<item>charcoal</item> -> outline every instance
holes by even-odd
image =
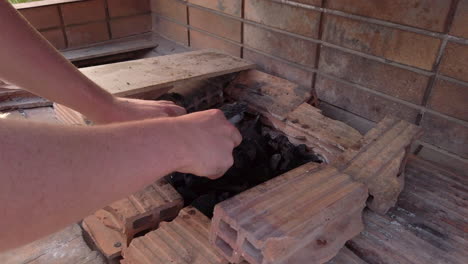
[[[271,128],[264,125],[259,121],[259,115],[245,112],[246,107],[242,105],[232,105],[221,107],[228,117],[239,113],[243,113],[243,117],[236,125],[243,137],[243,141],[233,152],[234,160],[234,164],[221,178],[214,180],[196,176],[191,174],[175,173],[168,178],[169,181],[183,197],[186,205],[191,205],[197,208],[208,217],[212,217],[214,206],[218,203],[255,186],[271,179],[308,162],[321,162],[319,158],[304,145],[295,146],[283,135],[276,133],[271,133]]]

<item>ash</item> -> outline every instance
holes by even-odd
[[[259,116],[246,113],[242,115],[242,120],[237,120],[236,125],[240,131],[243,137],[243,142],[233,151],[234,159],[234,165],[220,179],[212,180],[196,176],[191,174],[175,173],[169,176],[169,181],[183,197],[186,206],[191,205],[198,209],[207,216],[212,218],[214,206],[218,203],[246,190],[264,182],[311,161],[321,163],[320,159],[313,153],[308,151],[305,145],[300,145],[296,146],[289,142],[285,136],[275,132],[265,126],[259,121]]]

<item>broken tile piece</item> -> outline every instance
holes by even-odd
[[[95,246],[107,259],[111,260],[121,256],[122,249],[127,247],[127,241],[124,235],[119,232],[108,227],[103,224],[94,214],[85,218],[82,223],[83,228],[86,232],[88,238]]]
[[[192,207],[188,207],[181,210],[177,218],[171,222],[162,223],[158,229],[150,232],[144,236],[136,238],[131,242],[129,247],[123,251],[124,260],[120,263],[127,264],[144,264],[148,263],[155,264],[165,264],[169,263],[176,264],[228,264],[227,260],[213,248],[208,239],[210,226],[210,220],[204,215],[196,209]]]
[[[240,263],[243,259],[252,264],[295,263],[323,263],[334,257],[348,240],[361,232],[363,228],[361,216],[368,194],[365,185],[352,180],[350,176],[343,174],[331,166],[325,166],[314,163],[308,163],[218,204],[215,208],[210,235],[210,240],[217,250],[233,263]]]
[[[358,142],[332,163],[336,167],[344,173],[348,174],[355,180],[368,185],[370,198],[366,205],[372,210],[380,214],[384,214],[392,207],[396,204],[398,197],[404,186],[404,170],[412,142],[420,136],[421,132],[421,128],[402,120],[391,117],[386,117],[372,129]]]
[[[321,156],[326,163],[330,163],[334,160],[349,148],[357,143],[363,137],[358,131],[342,122],[334,120],[324,116],[319,109],[312,106],[306,103],[303,103],[288,114],[284,120],[280,120],[270,115],[266,116],[269,123],[288,137],[291,142],[295,144],[304,144],[313,150],[313,152]]]
[[[176,217],[178,213],[183,206],[183,200],[179,193],[164,179],[161,179],[146,187],[142,190],[128,197],[115,202],[97,211],[94,215],[105,225],[110,228],[119,232],[124,235],[128,242],[139,232],[156,228],[161,221],[169,221]]]

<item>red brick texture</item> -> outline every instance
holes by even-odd
[[[114,39],[150,32],[152,29],[152,24],[150,4],[150,0],[84,0],[80,1],[63,3],[58,2],[50,5],[39,6],[28,8],[23,8],[19,10],[23,16],[51,42],[57,49],[78,48]]]
[[[431,130],[429,136],[440,130],[426,122],[434,116],[457,127],[454,131],[467,128],[466,95],[468,88],[468,26],[468,0],[451,1],[437,0],[307,0],[286,1],[256,0],[152,0],[154,16],[165,18],[164,27],[156,26],[155,31],[196,49],[207,47],[214,48],[248,59],[257,64],[259,69],[294,82],[310,90],[313,97],[309,103],[321,102],[349,124],[363,131],[369,130],[361,125],[380,122],[386,115],[392,115]],[[426,136],[421,139],[435,149],[439,147],[452,154],[459,155],[460,151],[456,146],[461,143],[452,136],[439,142],[432,137]],[[448,42],[443,46],[444,34],[449,34]]]
[[[144,236],[134,239],[130,244],[128,248],[123,251],[124,260],[121,261],[122,264],[144,264],[148,263],[155,264],[184,264],[188,263],[195,264],[228,264],[228,261],[220,254],[219,254],[209,242],[209,231],[211,223],[209,218],[193,207],[188,207],[181,210],[179,214],[175,220],[169,223],[162,223],[158,229],[150,232]]]
[[[330,166],[323,167],[314,163],[309,163],[275,178],[216,205],[211,227],[210,240],[220,254],[225,256],[231,263],[240,263],[243,259],[252,264],[293,263],[324,263],[335,256],[347,240],[360,233],[363,228],[361,217],[367,195],[367,190],[365,186],[354,181],[347,175],[339,173],[336,169]]]

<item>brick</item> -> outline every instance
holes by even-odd
[[[203,10],[197,8],[189,7],[189,22],[192,27],[198,28],[233,41],[240,42],[241,40],[241,22],[234,19],[223,16],[216,14]]]
[[[468,142],[468,128],[466,125],[460,124],[442,117],[430,113],[426,113],[422,119],[421,126],[425,129],[425,133],[421,140],[423,141],[441,148],[449,152],[453,153],[462,157],[466,159],[468,158],[468,148],[466,148],[466,142]]]
[[[244,59],[251,61],[257,64],[258,68],[265,72],[288,80],[307,88],[311,88],[312,83],[313,73],[300,68],[281,61],[277,59],[256,52],[248,49],[244,49]]]
[[[182,23],[186,24],[188,23],[187,18],[187,8],[185,4],[184,4],[179,1],[173,0],[152,0],[151,3],[151,8],[153,12],[168,18],[170,18]]]
[[[322,6],[322,4],[323,0],[296,0],[293,2],[296,2],[309,5],[316,6]]]
[[[110,26],[113,38],[120,38],[140,34],[148,32],[152,30],[152,16],[149,14],[145,15],[142,15],[122,18],[114,19],[110,21]]]
[[[294,33],[313,38],[317,38],[318,36],[319,26],[321,14],[320,12],[314,10],[297,7],[292,6],[267,0],[245,0],[245,18],[256,22],[262,24]]]
[[[442,0],[357,0],[330,0],[326,2],[326,8],[334,9],[358,15],[390,21],[396,23],[425,29],[433,31],[442,32],[444,31],[445,23],[450,10],[451,2]]]
[[[216,1],[210,0],[188,0],[188,2],[197,5],[207,8],[222,12],[231,15],[241,17],[242,13],[242,0],[214,0]]]
[[[157,16],[155,16],[154,19],[154,29],[163,36],[182,44],[188,46],[188,29],[182,25],[178,24]]]
[[[343,79],[392,96],[416,104],[421,104],[423,99],[424,94],[429,82],[429,77],[424,75],[386,64],[328,47],[322,47],[319,65],[319,70],[324,73]]]
[[[306,89],[296,84],[281,78],[261,72],[257,70],[242,71],[230,84],[225,90],[225,93],[230,97],[238,101],[244,101],[249,104],[249,107],[265,115],[271,115],[283,118],[289,114],[290,112],[310,98],[310,89]]]
[[[459,44],[457,43],[449,42],[447,45],[440,67],[440,72],[445,75],[451,77],[464,81],[468,82],[468,45]]]
[[[428,107],[434,110],[451,116],[463,120],[468,121],[468,109],[467,105],[468,99],[468,87],[460,84],[444,80],[438,79],[432,91],[430,98],[428,102]]]
[[[315,43],[309,41],[284,34],[267,30],[265,29],[248,24],[244,24],[244,42],[246,46],[253,48],[289,61],[311,67],[315,67],[315,62],[317,46]]]
[[[421,68],[427,70],[432,70],[442,40],[428,36],[383,26],[331,15],[324,15],[324,22],[323,40],[347,48],[381,57],[404,64]]]
[[[128,16],[147,13],[151,12],[150,4],[150,0],[107,0],[108,4],[109,13],[110,17],[115,17]]]
[[[191,29],[190,34],[190,46],[195,49],[202,49],[211,48],[223,51],[234,56],[239,57],[241,56],[241,47],[232,43],[226,41],[218,38],[213,37],[203,33]]]
[[[210,220],[199,211],[192,207],[188,207],[181,210],[177,218],[173,221],[169,223],[162,223],[158,229],[150,232],[144,236],[135,239],[131,242],[129,247],[123,251],[124,260],[121,262],[124,264],[143,264],[147,263],[158,264],[164,264],[168,263],[179,264],[184,264],[188,263],[195,264],[227,264],[228,262],[222,255],[217,252],[209,242],[209,238]]]
[[[333,105],[363,117],[371,121],[377,122],[383,119],[387,115],[393,115],[408,121],[414,123],[419,112],[417,109],[408,106],[369,92],[335,80],[319,75],[317,79],[315,88],[317,92],[319,99]]]
[[[28,21],[30,23],[38,30],[56,27],[61,27],[61,22],[57,6],[47,6],[41,7],[25,9],[18,10]]]
[[[404,171],[409,153],[411,144],[420,136],[422,132],[421,128],[402,120],[390,117],[386,117],[381,121],[353,146],[349,148],[337,159],[332,164],[344,173],[348,174],[356,181],[363,183],[368,187],[371,198],[367,201],[367,206],[373,211],[383,215],[392,207],[396,204],[398,197],[404,186]]]
[[[40,32],[56,49],[65,49],[66,47],[66,45],[64,35],[62,29],[51,29],[53,30],[48,30]]]
[[[124,234],[122,234],[115,230],[104,225],[94,214],[85,218],[82,223],[83,228],[86,232],[88,241],[92,241],[93,245],[109,260],[115,259],[121,256],[122,249],[127,247],[127,241]]]
[[[288,263],[322,263],[328,261],[337,254],[347,240],[360,233],[363,228],[361,220],[361,216],[367,196],[367,191],[364,185],[352,181],[349,176],[340,173],[331,166],[321,166],[316,163],[308,163],[231,198],[216,205],[210,235],[210,241],[230,262],[239,263],[243,258],[251,264]]]
[[[107,22],[95,22],[87,24],[66,27],[65,31],[68,39],[69,47],[78,47],[101,42],[109,40],[109,35],[107,26]]]
[[[139,232],[155,228],[163,221],[169,221],[176,217],[183,205],[183,201],[181,197],[168,182],[162,179],[146,187],[142,190],[124,199],[115,202],[97,211],[94,215],[106,226],[124,235],[128,242]]]
[[[320,110],[306,103],[303,103],[291,112],[284,118],[278,119],[267,116],[269,123],[277,130],[288,137],[291,143],[296,144],[305,144],[309,149],[313,149],[314,153],[318,154],[323,162],[330,163],[343,154],[343,152],[352,147],[363,137],[358,131],[343,123],[326,117],[322,114]]]
[[[61,8],[64,24],[67,25],[80,24],[90,22],[107,20],[106,19],[105,3],[104,0],[89,0],[87,1],[83,1],[66,4],[62,5]]]
[[[457,8],[451,28],[450,33],[451,34],[459,37],[468,38],[468,27],[466,26],[468,23],[468,0],[460,0],[458,4]]]

